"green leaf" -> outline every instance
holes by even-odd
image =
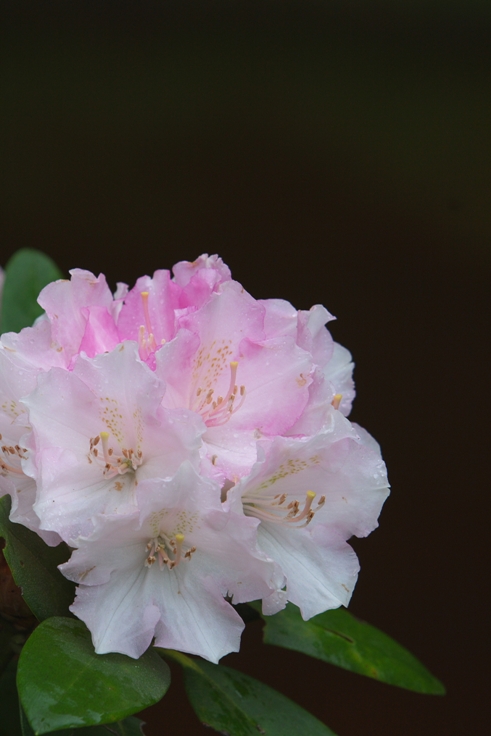
[[[35,736],[33,731],[22,707],[20,705],[20,718],[21,730],[22,736]],[[74,730],[70,728],[70,730],[56,731],[57,736],[74,736]]]
[[[0,537],[4,537],[6,545],[3,551],[17,585],[21,587],[24,599],[34,615],[41,621],[53,616],[70,616],[68,608],[75,598],[75,585],[66,579],[56,567],[66,561],[71,554],[64,542],[56,547],[48,547],[39,536],[22,525],[9,521],[10,497],[5,495],[0,501]]]
[[[122,721],[98,726],[83,728],[71,729],[53,732],[57,736],[142,736],[144,722],[136,718],[131,717]],[[22,730],[22,736],[35,736],[22,707],[20,710],[20,718]]]
[[[200,659],[192,659],[178,652],[161,650],[166,655],[183,665],[186,691],[192,706],[200,720],[206,725],[228,736],[257,736],[261,734],[269,736],[335,736],[331,730],[303,708],[268,686],[242,673],[221,665],[215,665]]]
[[[154,650],[150,649],[138,660],[119,654],[95,655],[89,631],[81,621],[59,617],[46,620],[36,628],[27,641],[20,655],[17,676],[17,683],[21,702],[35,736],[62,729],[77,728],[96,725],[111,724],[154,704],[162,698],[170,684],[170,670]],[[129,728],[135,730],[131,722]]]
[[[300,652],[351,671],[394,685],[414,691],[427,694],[445,694],[445,687],[413,655],[391,638],[371,625],[357,619],[344,609],[331,610],[314,617],[307,621],[303,620],[297,607],[289,603],[284,610],[273,616],[265,616],[264,642]]]
[[[12,660],[3,673],[0,678],[0,736],[23,736],[19,716],[19,708],[16,681],[17,660]]]
[[[37,302],[37,298],[42,288],[52,281],[62,278],[62,274],[51,258],[37,250],[26,248],[18,251],[11,257],[5,269],[5,283],[4,281],[0,322],[0,333],[11,331],[18,331],[24,327],[32,325],[36,318],[44,312]]]

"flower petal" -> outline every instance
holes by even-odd
[[[288,599],[299,607],[305,620],[326,610],[348,604],[356,582],[359,565],[356,555],[352,549],[337,532],[330,528],[317,525],[311,532],[307,529],[290,529],[266,522],[261,524],[259,532],[259,544],[268,555],[279,562],[287,580],[287,587],[286,591]]]
[[[103,274],[97,277],[89,271],[78,269],[70,270],[71,280],[59,280],[47,285],[40,293],[38,301],[46,312],[51,322],[53,338],[63,350],[68,361],[79,352],[81,342],[85,333],[87,317],[81,309],[96,306],[111,309],[113,298]]]

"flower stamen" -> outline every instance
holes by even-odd
[[[140,356],[143,360],[147,360],[150,355],[155,352],[158,346],[155,339],[150,317],[148,302],[149,296],[149,292],[147,291],[140,292],[141,297],[145,323],[146,324],[139,326],[138,341],[140,352]],[[163,339],[162,344],[166,341]]]
[[[166,567],[171,570],[178,566],[183,560],[190,560],[196,550],[195,546],[190,547],[183,553],[183,547],[185,538],[182,533],[178,533],[173,537],[169,537],[162,532],[156,537],[151,539],[146,546],[148,553],[144,563],[146,567],[151,567],[157,560],[161,571]]]
[[[244,385],[238,386],[236,383],[238,365],[238,361],[232,361],[230,364],[230,378],[228,390],[225,396],[219,396],[215,399],[213,398],[214,392],[213,388],[208,389],[201,401],[195,410],[200,414],[208,427],[220,426],[229,421],[230,417],[240,409],[245,400],[246,390]],[[199,386],[196,391],[196,397],[199,399],[206,390]],[[235,403],[238,395],[240,398],[238,404]]]
[[[297,523],[303,521],[301,527],[306,526],[311,522],[315,514],[325,503],[325,496],[321,496],[315,509],[312,508],[312,504],[317,495],[314,491],[310,490],[306,492],[305,502],[302,509],[300,509],[300,502],[296,499],[285,505],[287,498],[287,494],[277,494],[271,500],[271,497],[257,495],[243,496],[242,500],[245,514],[266,521],[283,524]]]
[[[136,471],[143,461],[143,456],[141,450],[136,451],[133,449],[121,448],[121,454],[115,453],[113,448],[109,446],[110,433],[103,431],[98,435],[90,440],[90,444],[88,456],[89,463],[93,458],[100,463],[102,461],[104,465],[103,474],[109,478],[127,473],[129,471]],[[101,441],[102,453],[102,457],[99,456],[99,450],[97,446]]]
[[[0,447],[4,457],[0,457],[0,473],[3,474],[13,473],[18,475],[22,475],[24,474],[20,466],[20,461],[26,457],[27,450],[21,447],[17,444],[14,446],[5,444]],[[17,458],[18,465],[15,466],[10,463],[13,458]],[[3,438],[0,433],[0,442]]]

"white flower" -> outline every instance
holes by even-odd
[[[139,510],[124,516],[97,516],[94,520],[95,528],[90,538],[82,538],[70,561],[61,566],[63,574],[78,583],[77,598],[71,609],[91,630],[96,653],[119,651],[135,658],[143,653],[155,637],[155,645],[193,653],[215,662],[229,651],[238,651],[243,622],[223,596],[230,596],[234,603],[265,597],[282,585],[282,578],[274,564],[256,550],[256,520],[234,514],[221,506],[219,485],[197,474],[189,462],[185,462],[172,479],[159,481],[154,479],[140,482],[137,492]]]
[[[333,407],[322,431],[313,437],[297,438],[277,438],[268,447],[249,475],[241,480],[228,493],[230,504],[237,510],[242,505],[244,514],[259,519],[258,542],[260,549],[279,565],[285,575],[287,599],[299,606],[305,620],[323,611],[349,602],[358,573],[358,563],[355,553],[346,542],[352,535],[365,536],[375,528],[382,505],[389,492],[386,471],[376,443],[364,432],[357,433],[349,421]],[[266,613],[274,612],[266,601]]]
[[[160,408],[164,386],[154,373],[139,359],[137,343],[127,342],[111,352],[89,359],[83,355],[78,358],[72,372],[55,368],[39,376],[38,387],[23,400],[33,429],[34,449],[24,463],[24,469],[37,483],[37,499],[33,509],[41,520],[41,528],[57,532],[64,540],[73,545],[78,535],[91,533],[91,517],[98,513],[129,513],[136,508],[134,492],[139,482],[151,477],[164,478],[172,476],[183,461],[188,459],[198,463],[200,439],[205,426],[194,412],[182,410],[171,411]]]

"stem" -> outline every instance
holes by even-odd
[[[201,671],[197,663],[193,659],[182,653],[178,651],[170,649],[155,647],[156,652],[165,659],[169,659],[176,662],[182,666],[188,668],[196,670],[201,672]]]

